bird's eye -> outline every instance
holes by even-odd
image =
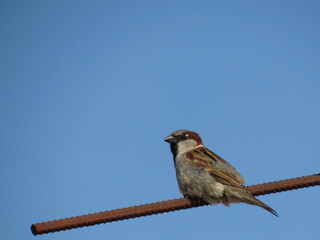
[[[182,134],[177,136],[176,135],[177,142],[186,140],[190,137],[189,136],[188,134]]]

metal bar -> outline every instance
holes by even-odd
[[[31,230],[34,235],[38,235],[42,234],[87,226],[116,221],[133,218],[156,214],[179,210],[208,205],[207,203],[201,202],[194,202],[186,198],[179,198],[181,199],[176,199],[148,204],[119,209],[96,213],[74,217],[33,224],[32,223]],[[250,186],[248,188],[255,196],[281,192],[290,190],[320,185],[320,174],[316,174],[307,176],[272,182]]]

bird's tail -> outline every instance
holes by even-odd
[[[278,217],[279,217],[277,212],[273,209],[261,201],[256,198],[250,194],[251,196],[246,199],[247,200],[246,203],[253,205],[255,205],[261,207]]]
[[[268,211],[278,217],[279,217],[277,212],[273,209],[261,201],[256,198],[245,188],[238,188],[233,190],[232,198],[227,192],[226,194],[228,197],[228,194],[231,198],[227,199],[230,200],[224,203],[224,204],[228,206],[229,203],[236,202],[241,202],[253,205],[258,206]],[[239,194],[234,194],[236,192]]]

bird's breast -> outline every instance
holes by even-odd
[[[196,167],[194,163],[186,160],[185,155],[186,154],[180,154],[182,155],[177,155],[175,162],[177,179],[180,190],[182,194],[197,195],[198,192],[199,194],[203,191],[203,187],[205,184],[209,179],[209,173],[203,169]]]

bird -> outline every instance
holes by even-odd
[[[226,206],[230,206],[231,203],[244,203],[258,206],[268,211],[278,217],[278,213],[273,209],[253,196],[249,190],[244,186],[245,180],[237,170],[230,164],[222,158],[207,148],[204,145],[199,134],[195,132],[187,130],[178,130],[173,132],[163,140],[170,144],[171,151],[173,155],[175,170],[179,189],[183,196],[195,201],[202,201],[212,205],[215,205],[221,203]]]

